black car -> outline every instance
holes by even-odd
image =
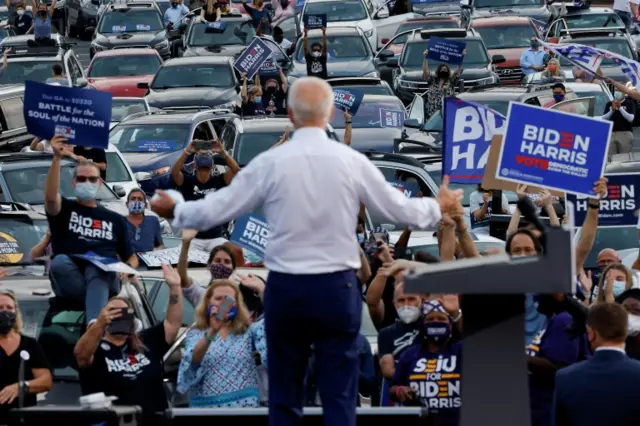
[[[330,27],[326,29],[328,54],[327,63],[327,69],[329,78],[344,77],[379,77],[373,62],[374,54],[367,39],[361,29],[357,27]],[[298,78],[307,75],[307,67],[304,52],[303,38],[299,38],[293,60],[293,68],[289,74],[291,78]],[[309,30],[308,39],[309,49],[313,43],[322,43],[321,30]]]
[[[147,3],[131,1],[123,4],[110,4],[101,16],[97,29],[93,36],[90,48],[91,59],[97,51],[100,51],[120,48],[145,47],[155,48],[165,61],[170,57],[170,47],[160,10],[155,2]]]
[[[99,20],[98,11],[101,3],[100,0],[65,0],[62,12],[64,13],[64,33],[69,37],[78,37],[81,39],[89,39],[93,33]]]
[[[405,45],[399,58],[394,56],[394,52],[385,46],[378,56],[378,68],[394,68],[393,86],[397,96],[406,104],[412,102],[414,95],[422,93],[426,90],[427,84],[424,80],[423,71],[424,51],[428,48],[430,36],[436,36],[466,42],[466,54],[462,63],[461,86],[466,89],[476,86],[498,83],[499,78],[495,71],[495,64],[503,63],[507,59],[502,55],[495,55],[491,58],[482,39],[473,29],[449,29],[445,30],[413,30]],[[436,69],[438,62],[429,60],[430,71]],[[404,32],[395,37],[404,37]],[[395,43],[393,38],[388,44]]]
[[[224,56],[236,56],[240,54],[253,39],[255,36],[255,30],[248,16],[245,15],[231,16],[220,18],[224,22],[225,28],[223,32],[213,29],[210,23],[202,21],[199,17],[192,20],[186,33],[182,41],[178,41],[178,56],[188,57],[213,55]]]
[[[284,133],[288,126],[291,130],[293,126],[289,119],[285,117],[276,117],[255,116],[251,117],[235,117],[227,121],[226,125],[222,130],[220,138],[226,150],[241,167],[245,166],[256,156],[272,147]],[[327,126],[327,136],[332,139],[338,142],[340,141],[338,137],[331,126]],[[290,134],[292,136],[294,132],[292,130]]]
[[[201,56],[203,57],[174,58],[167,61],[160,67],[150,84],[145,82],[137,84],[140,89],[148,88],[146,98],[149,105],[156,108],[187,107],[199,106],[225,108],[233,110],[241,105],[240,84],[233,67],[233,58],[222,56]]]

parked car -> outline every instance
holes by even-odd
[[[134,97],[144,97],[146,90],[137,88],[139,82],[150,83],[163,61],[157,50],[146,48],[132,48],[130,49],[116,49],[97,52],[92,59],[87,68],[87,75],[88,81],[94,88],[111,93],[115,96]]]

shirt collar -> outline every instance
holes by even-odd
[[[602,351],[616,351],[621,352],[621,353],[626,355],[626,354],[625,350],[619,347],[616,347],[606,346],[604,347],[599,347],[595,349],[595,352]]]
[[[295,129],[293,136],[291,141],[302,140],[306,141],[313,140],[321,140],[323,141],[328,139],[326,135],[326,131],[324,129],[317,127],[302,127],[304,128]]]

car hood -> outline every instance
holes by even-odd
[[[160,153],[154,152],[143,153],[131,152],[132,153],[122,152],[121,154],[129,165],[133,172],[154,170],[163,167],[171,165],[172,152],[164,152]]]
[[[446,13],[459,14],[460,12],[460,6],[459,2],[443,2],[441,3],[436,3],[414,4],[412,6],[414,12],[418,12],[422,14],[429,13],[440,14],[448,14]]]
[[[401,129],[397,128],[354,128],[352,131],[352,138],[351,147],[359,151],[368,150],[374,150],[384,152],[393,152],[393,147],[394,139],[401,137]],[[345,129],[333,129],[342,142],[344,140]]]
[[[146,96],[147,101],[151,107],[161,108],[170,107],[197,106],[205,106],[212,107],[233,101],[239,101],[240,97],[234,88],[198,87],[200,88],[177,88],[161,90],[151,89],[150,93]]]
[[[527,48],[506,48],[504,49],[489,49],[488,52],[490,56],[497,55],[502,55],[506,58],[506,62],[497,65],[497,67],[504,68],[510,68],[515,67],[520,65],[520,58],[523,52]]]
[[[204,47],[206,46],[198,47],[189,47],[183,52],[183,57],[208,56],[235,56],[240,54],[246,47],[245,45],[229,45],[227,46],[214,46]]]
[[[348,77],[359,77],[376,70],[374,65],[372,59],[364,59],[352,58],[350,59],[334,59],[327,61],[327,70],[329,78]],[[297,78],[302,77],[307,75],[307,71],[306,62],[302,62],[294,61],[294,66],[290,73],[290,75]]]
[[[102,46],[109,47],[127,46],[136,45],[153,45],[166,39],[166,30],[162,30],[156,32],[152,31],[146,32],[138,32],[111,34],[108,35],[96,34],[94,42]]]
[[[491,76],[491,71],[486,68],[464,68],[461,74],[461,78],[464,80],[474,80],[484,78]],[[402,75],[402,80],[413,81],[424,81],[422,69],[405,69]]]
[[[98,90],[109,92],[115,96],[136,97],[143,97],[146,93],[148,89],[138,89],[136,85],[140,82],[145,82],[150,83],[154,76],[152,75],[139,75],[137,76],[110,77],[88,78],[89,83]]]

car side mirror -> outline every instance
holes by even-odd
[[[387,61],[387,63],[390,58],[394,57],[394,52],[390,49],[384,49],[386,50],[382,50],[378,55],[379,59],[383,61]]]
[[[398,58],[396,57],[390,57],[385,63],[386,66],[390,68],[397,68],[399,67]]]
[[[147,82],[140,82],[137,84],[137,88],[140,89],[149,89],[149,83]]]
[[[139,182],[147,181],[152,179],[152,177],[151,173],[147,172],[137,172],[135,173],[134,174],[134,178]]]
[[[122,198],[126,196],[126,192],[123,186],[119,185],[114,185],[113,188],[113,190],[118,197]]]
[[[506,62],[506,57],[500,54],[497,54],[492,56],[492,64],[500,64]]]
[[[405,119],[404,125],[405,127],[419,129],[421,126],[421,124],[419,120],[417,119],[411,118],[406,120]]]
[[[81,77],[77,79],[75,86],[79,88],[84,88],[88,86],[88,80],[84,78]]]
[[[385,8],[378,10],[374,16],[375,21],[376,20],[389,18],[388,17],[390,16],[389,11]]]

